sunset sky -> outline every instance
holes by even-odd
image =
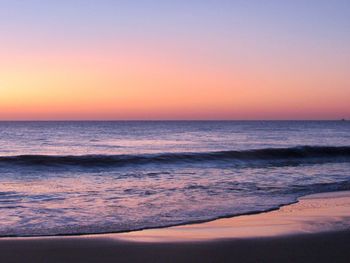
[[[245,1],[241,0],[160,0],[156,1],[80,0],[54,0],[50,1],[30,0],[0,0],[0,120],[45,120],[194,119],[330,119],[350,118],[350,1],[346,0]]]

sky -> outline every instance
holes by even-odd
[[[350,118],[350,1],[344,0],[285,0],[241,0],[179,0],[175,1],[163,0],[124,1],[112,0],[0,0],[0,120],[141,120],[214,119],[241,120],[264,119],[268,120],[291,119],[333,119]]]

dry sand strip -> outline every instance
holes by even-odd
[[[72,237],[18,238],[5,238],[0,240],[0,262],[166,262],[293,262],[350,262],[350,192],[325,193],[301,198],[299,203],[283,207],[275,211],[253,215],[221,219],[206,223],[159,229],[139,231],[121,234],[96,235]]]

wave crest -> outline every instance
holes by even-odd
[[[0,165],[15,165],[38,166],[76,166],[93,167],[100,166],[104,167],[143,164],[174,163],[182,162],[185,163],[218,161],[242,164],[246,164],[260,162],[264,162],[271,163],[275,162],[279,163],[284,162],[296,162],[300,163],[307,162],[327,162],[350,161],[350,146],[335,147],[329,146],[298,146],[300,147],[282,148],[270,148],[236,151],[200,152],[164,153],[156,154],[124,155],[81,155],[77,156],[71,155],[64,156],[44,155],[32,155],[0,156]]]

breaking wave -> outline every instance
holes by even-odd
[[[44,155],[34,155],[0,156],[0,165],[39,166],[73,166],[94,167],[98,166],[105,167],[111,167],[131,165],[174,163],[215,162],[227,162],[245,165],[260,163],[266,163],[271,164],[275,163],[280,164],[286,163],[287,164],[293,163],[298,164],[305,163],[346,162],[350,162],[350,146],[335,147],[327,146],[298,146],[300,147],[280,148],[270,148],[249,150],[237,151],[197,152],[168,153],[129,155],[81,155],[77,156],[71,155],[64,156]]]

